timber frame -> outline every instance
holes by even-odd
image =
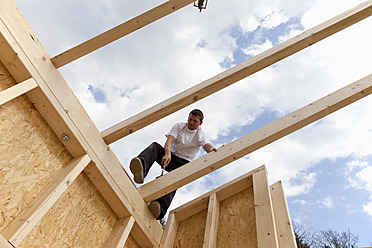
[[[109,128],[100,133],[77,99],[60,73],[58,68],[71,62],[194,2],[186,0],[171,0],[110,30],[52,58],[46,52],[16,7],[12,0],[1,0],[0,5],[0,60],[17,84],[0,92],[0,106],[4,106],[22,96],[26,96],[49,126],[72,157],[71,161],[55,176],[50,179],[46,187],[38,193],[32,201],[1,231],[0,244],[5,247],[18,247],[53,206],[76,180],[79,175],[85,174],[118,218],[106,243],[106,247],[123,247],[130,234],[140,247],[173,247],[172,241],[176,236],[176,230],[180,222],[204,209],[208,209],[206,230],[204,238],[204,247],[216,247],[216,229],[219,210],[219,202],[253,185],[256,205],[261,206],[256,209],[258,247],[287,247],[292,247],[291,225],[286,225],[278,216],[289,218],[284,195],[279,182],[268,187],[265,168],[261,167],[171,212],[165,231],[155,219],[147,206],[148,202],[179,188],[252,152],[332,113],[372,93],[372,74],[291,113],[220,148],[217,153],[210,153],[156,180],[150,182],[137,189],[110,148],[110,144],[144,127],[220,90],[324,39],[372,15],[372,0],[367,1],[256,56],[213,77]],[[260,216],[266,216],[267,211],[271,213],[271,222],[278,225],[261,226]],[[278,238],[275,234],[268,237],[266,233],[276,233],[283,230],[286,234]],[[247,180],[251,183],[241,187]]]

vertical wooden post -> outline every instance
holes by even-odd
[[[271,201],[267,179],[267,174],[266,169],[253,174],[253,188],[254,192],[255,212],[256,218],[257,236],[258,248],[268,248],[266,247],[274,248],[278,247],[273,213]]]
[[[275,221],[275,225],[278,239],[279,247],[282,248],[297,248],[294,235],[293,228],[288,208],[281,181],[278,182],[270,186],[270,190],[273,207]]]
[[[126,217],[118,219],[116,224],[113,229],[108,240],[106,241],[105,248],[123,248],[128,238],[134,224],[135,220],[132,216],[128,216],[130,217]]]
[[[204,239],[203,248],[215,248],[217,243],[218,220],[219,216],[219,211],[220,203],[215,192],[210,196],[209,200],[207,217],[206,224]]]
[[[176,236],[178,228],[179,222],[176,217],[174,213],[171,212],[169,215],[167,223],[164,231],[162,237],[159,247],[162,248],[173,248],[174,243]]]

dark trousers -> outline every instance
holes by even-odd
[[[144,173],[145,178],[151,167],[155,161],[161,166],[162,158],[165,154],[165,149],[161,145],[156,142],[154,142],[144,150],[137,156],[141,159],[143,165]],[[158,220],[162,219],[165,215],[174,197],[176,190],[169,193],[157,199],[161,207],[161,212],[158,218]],[[169,172],[176,169],[189,162],[188,160],[179,157],[171,153],[171,161],[165,169],[168,173]]]

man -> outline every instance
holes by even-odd
[[[204,117],[202,111],[195,109],[190,112],[186,123],[177,123],[171,128],[170,132],[166,134],[167,139],[163,148],[160,144],[154,142],[144,150],[136,157],[131,160],[130,165],[130,169],[134,176],[134,181],[137,183],[142,184],[151,167],[155,161],[164,168],[168,172],[174,170],[195,159],[199,152],[201,146],[207,152],[217,151],[209,142],[201,128]],[[176,190],[150,203],[149,207],[156,219],[160,220],[164,217],[176,192]]]

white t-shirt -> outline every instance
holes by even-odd
[[[205,143],[209,143],[205,134],[202,130],[200,126],[195,130],[190,130],[186,122],[182,123],[177,123],[171,128],[170,132],[166,134],[166,138],[170,135],[175,136],[175,141],[172,146],[171,152],[177,156],[185,159],[189,161],[194,160],[200,151],[200,147],[204,147]]]

